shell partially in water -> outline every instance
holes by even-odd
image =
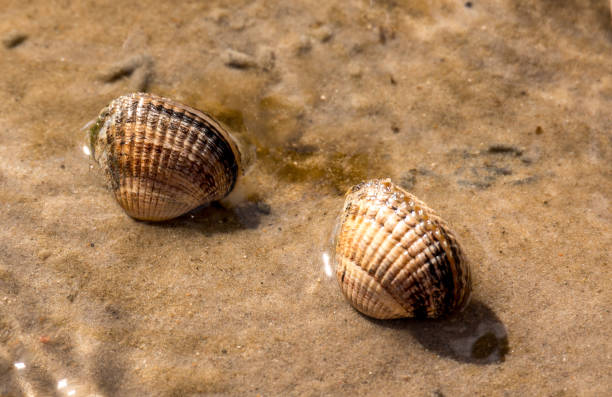
[[[89,131],[89,145],[92,156],[104,171],[109,185],[121,207],[133,218],[152,221],[161,221],[179,216],[199,206],[225,197],[233,188],[239,175],[242,171],[240,150],[235,140],[223,125],[207,114],[166,98],[144,93],[135,93],[114,99],[100,114],[96,122]]]
[[[336,243],[337,278],[344,295],[355,308],[366,315],[380,319],[408,317],[420,317],[437,318],[467,305],[471,291],[470,270],[458,243],[446,224],[436,213],[425,204],[388,180],[373,180],[354,186],[347,194]]]

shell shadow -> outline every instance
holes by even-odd
[[[473,300],[464,311],[443,319],[433,320],[425,320],[403,319],[387,321],[377,320],[370,320],[382,326],[406,331],[427,349],[445,357],[449,357],[457,361],[483,365],[500,363],[505,360],[505,356],[509,351],[508,334],[505,326],[492,310],[482,302]],[[400,337],[405,337],[406,333],[401,333]]]
[[[261,222],[261,217],[270,214],[270,207],[266,204],[262,202],[256,202],[246,201],[232,208],[226,208],[217,202],[213,202],[207,205],[201,206],[177,218],[162,222],[145,222],[149,224],[160,227],[182,227],[199,231],[207,235],[218,233],[230,233],[237,230],[246,229],[254,229],[258,227]]]

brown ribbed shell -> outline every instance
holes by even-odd
[[[436,213],[425,204],[388,180],[373,180],[354,186],[347,194],[336,243],[337,278],[344,295],[355,308],[366,315],[380,319],[408,317],[421,317],[436,318],[463,307],[468,302],[471,291],[470,270],[458,243],[446,224]]]
[[[240,152],[236,143],[228,131],[215,119],[204,113],[166,98],[144,93],[134,93],[114,99],[102,112],[89,133],[92,156],[105,172],[109,185],[121,207],[133,218],[152,221],[161,221],[179,216],[203,204],[225,197],[232,189],[241,171]]]

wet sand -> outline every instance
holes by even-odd
[[[0,289],[0,396],[56,395],[60,396],[349,395],[481,396],[603,396],[612,389],[611,280],[610,268],[612,173],[612,25],[607,1],[357,1],[317,1],[143,2],[138,6],[116,2],[22,1],[0,0]],[[431,205],[453,226],[469,258],[474,278],[474,300],[464,312],[440,321],[371,320],[352,309],[327,273],[321,256],[331,250],[330,238],[348,187],[374,177],[388,177]],[[257,159],[230,198],[159,225],[132,220],[116,204],[96,167],[82,152],[82,127],[112,99],[135,90],[164,95],[215,115],[250,142]]]

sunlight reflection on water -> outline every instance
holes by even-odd
[[[330,261],[330,256],[328,252],[324,252],[322,255],[323,265],[323,269],[327,277],[332,277],[333,273],[332,268]]]

